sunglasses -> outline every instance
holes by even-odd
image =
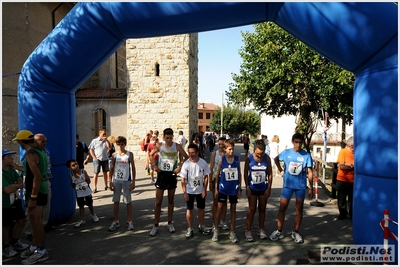
[[[71,164],[71,167],[74,167],[78,165],[79,164]]]

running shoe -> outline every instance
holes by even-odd
[[[296,244],[300,244],[304,243],[304,241],[300,234],[296,231],[293,230],[291,234],[292,239],[293,239]]]
[[[277,241],[278,239],[282,239],[284,237],[281,231],[277,230],[276,230],[270,235],[269,239],[272,241]]]
[[[119,221],[116,221],[112,222],[112,223],[109,228],[109,231],[113,231],[120,227],[120,225]]]
[[[263,229],[259,229],[261,230],[258,230],[258,235],[260,238],[261,239],[266,239],[268,237]]]
[[[186,235],[185,236],[186,239],[189,239],[193,237],[194,235],[193,229],[192,228],[188,228],[187,231]]]
[[[170,233],[174,233],[175,231],[175,229],[172,223],[171,224],[167,224],[169,225],[167,226]]]
[[[221,220],[219,224],[219,228],[220,227],[224,230],[229,230],[229,228],[226,222]]]
[[[16,244],[13,245],[13,249],[17,251],[21,251],[25,250],[30,246],[27,244],[22,243],[19,239]]]
[[[134,230],[134,226],[132,221],[130,221],[126,223],[126,226],[127,230]]]
[[[34,254],[35,250],[31,251],[29,247],[28,249],[27,249],[20,254],[21,258],[27,258]]]
[[[96,214],[92,214],[94,215],[91,215],[94,222],[98,222],[99,220],[98,216]]]
[[[251,231],[245,231],[245,238],[247,242],[252,242],[254,241]]]
[[[82,220],[80,220],[73,226],[76,228],[78,228],[86,223],[86,221],[81,219]]]
[[[239,241],[237,237],[236,236],[235,232],[233,231],[231,231],[229,235],[230,240],[234,243],[238,243]]]
[[[198,230],[199,232],[204,234],[205,235],[209,235],[211,233],[211,229],[207,229],[203,226],[198,226]]]
[[[156,235],[158,231],[158,227],[154,226],[150,232],[150,236],[155,236]]]
[[[215,229],[213,233],[212,241],[217,242],[219,240],[218,235],[219,233],[217,229]]]
[[[9,245],[11,246],[7,246],[2,252],[2,255],[5,257],[9,258],[15,256],[17,253],[18,252],[14,250],[13,246]]]
[[[38,262],[42,262],[48,259],[49,257],[47,251],[43,254],[40,253],[36,250],[31,256],[21,261],[21,263],[25,265],[26,264],[34,264]]]

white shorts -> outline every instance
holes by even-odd
[[[132,200],[131,195],[130,184],[131,186],[131,181],[115,182],[116,181],[113,182],[114,186],[113,198],[112,201],[115,202],[120,202],[120,197],[122,192],[122,194],[124,199],[124,203],[127,204],[129,204]]]

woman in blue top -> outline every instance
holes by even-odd
[[[249,204],[246,221],[246,226],[245,237],[247,242],[252,242],[253,238],[251,232],[251,228],[256,210],[258,201],[259,220],[258,233],[261,239],[266,239],[267,235],[263,229],[264,228],[265,214],[267,201],[270,195],[272,183],[272,176],[271,159],[265,152],[266,146],[263,140],[260,139],[255,141],[254,146],[254,152],[246,158],[244,166],[244,180],[246,187],[246,196],[247,194]]]

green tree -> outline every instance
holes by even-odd
[[[232,74],[233,82],[226,93],[230,103],[242,106],[253,105],[256,111],[275,117],[280,117],[286,115],[293,115],[297,117],[295,131],[303,134],[305,138],[305,147],[310,152],[310,141],[316,129],[316,121],[323,118],[323,111],[329,112],[329,117],[337,121],[342,118],[346,119],[345,123],[350,124],[353,118],[353,93],[354,75],[335,64],[308,47],[304,44],[272,22],[268,22],[254,25],[255,33],[246,32],[242,34],[245,46],[240,49],[239,54],[243,60],[240,70],[240,74]]]
[[[232,107],[231,105],[227,105],[222,109],[223,117],[223,132],[231,134],[240,134],[245,132],[254,135],[258,133],[260,128],[260,118],[259,114],[255,112],[250,110],[246,110],[236,107]],[[221,108],[214,111],[214,115],[210,123],[210,128],[219,133],[221,130]]]

